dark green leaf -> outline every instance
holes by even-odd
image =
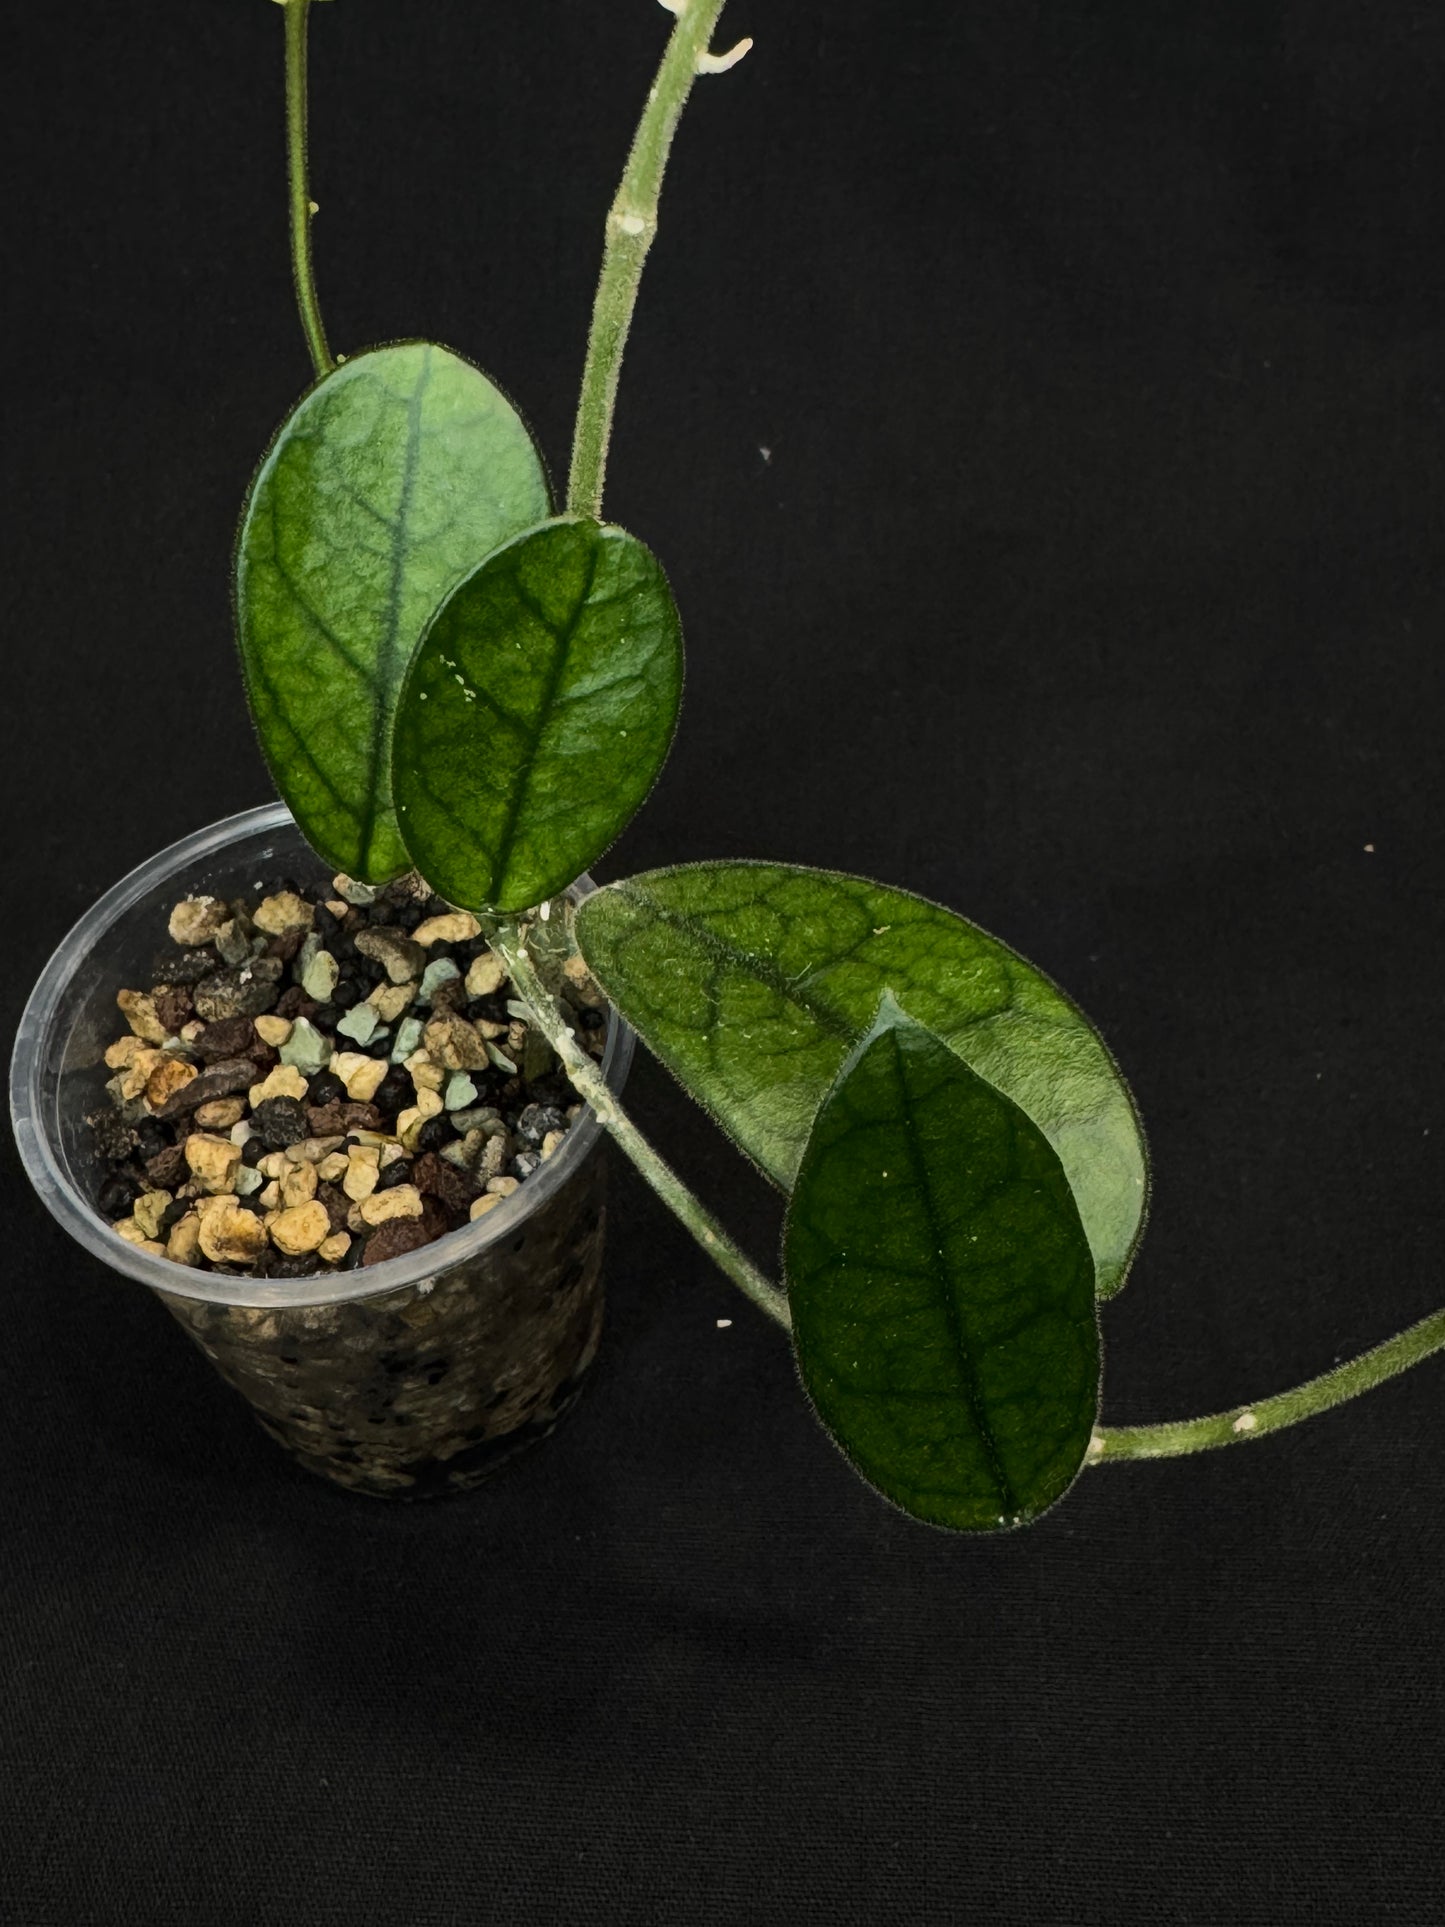
[[[663,763],[674,732],[682,687],[682,638],[677,614],[662,568],[647,549],[621,529],[563,518],[526,533],[489,558],[439,608],[408,670],[396,717],[393,786],[404,840],[417,867],[440,894],[462,907],[507,911],[527,908],[564,889],[613,841],[647,795]]]
[[[1096,1261],[1098,1294],[1105,1298],[1121,1287],[1141,1231],[1147,1197],[1147,1165],[1141,1129],[1129,1092],[1108,1050],[1083,1014],[1040,972],[976,926],[930,901],[856,877],[774,864],[722,862],[652,872],[603,889],[582,906],[578,942],[601,984],[654,1052],[776,1183],[790,1186],[818,1107],[850,1048],[866,1030],[886,986],[980,1074],[1021,1106],[1055,1146],[1074,1191]]]
[[[307,395],[282,426],[251,486],[238,539],[235,595],[244,678],[262,748],[278,787],[309,840],[328,860],[358,878],[378,882],[408,867],[390,800],[389,741],[396,694],[413,647],[437,603],[482,557],[551,510],[545,473],[525,425],[501,392],[478,370],[439,345],[410,343],[367,351],[345,362]]]
[[[873,1028],[854,1049],[819,1112],[794,1185],[785,1234],[785,1265],[801,1376],[827,1429],[862,1475],[913,1517],[960,1530],[996,1530],[1028,1523],[1063,1494],[1084,1461],[1097,1413],[1100,1370],[1092,1256],[1067,1179],[1053,1148],[1020,1108],[972,1072],[939,1038],[904,1014],[886,994]]]

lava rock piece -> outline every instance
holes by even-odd
[[[270,937],[265,947],[264,956],[289,964],[294,960],[303,945],[307,932],[305,926],[293,926]]]
[[[212,1100],[245,1093],[260,1078],[260,1069],[253,1058],[234,1058],[217,1063],[171,1094],[158,1112],[158,1116],[167,1120],[173,1120],[193,1112],[201,1105]]]
[[[314,912],[313,928],[320,939],[321,947],[338,959],[353,946],[344,924],[324,903],[316,906]]]
[[[309,1086],[310,1105],[320,1107],[344,1103],[346,1099],[345,1087],[340,1078],[328,1070],[324,1070],[311,1078]]]
[[[289,1255],[273,1247],[268,1247],[257,1266],[257,1275],[275,1279],[297,1279],[315,1275],[323,1266],[315,1250],[298,1255]]]
[[[416,1159],[412,1167],[412,1181],[424,1197],[436,1197],[451,1213],[465,1215],[474,1199],[482,1194],[483,1188],[464,1170],[433,1152],[428,1151]]]
[[[339,1185],[327,1182],[319,1184],[316,1195],[316,1201],[322,1204],[327,1212],[331,1234],[349,1230],[349,1213],[352,1202]]]
[[[333,1101],[322,1105],[309,1105],[307,1109],[308,1133],[315,1137],[327,1137],[344,1134],[347,1128],[344,1115],[346,1107],[345,1101]]]
[[[236,1016],[208,1024],[195,1040],[194,1051],[208,1065],[231,1060],[251,1057],[260,1040],[250,1017]]]
[[[436,1196],[428,1195],[423,1198],[423,1214],[421,1222],[431,1241],[447,1235],[468,1221],[467,1213],[454,1213]]]
[[[195,988],[195,1010],[204,1021],[213,1022],[237,1016],[254,1017],[272,1010],[278,1001],[282,966],[276,959],[259,957],[246,964],[219,971],[202,980]]]
[[[341,1101],[319,1106],[309,1106],[307,1112],[308,1134],[315,1137],[330,1137],[341,1136],[356,1130],[383,1132],[385,1127],[384,1119],[375,1104],[352,1101]]]
[[[411,1078],[402,1065],[394,1065],[388,1072],[374,1094],[372,1101],[379,1111],[393,1120],[400,1111],[409,1107],[414,1103],[414,1089]]]
[[[162,1025],[173,1038],[194,1015],[194,1004],[190,990],[183,986],[159,982],[151,993],[154,1007]]]
[[[295,1098],[280,1096],[263,1100],[256,1108],[250,1121],[268,1150],[282,1150],[312,1135],[323,1135],[311,1131],[305,1107]]]
[[[146,1160],[145,1169],[147,1178],[156,1189],[173,1190],[186,1181],[190,1174],[183,1144],[170,1144]]]
[[[443,1114],[427,1119],[416,1133],[415,1144],[419,1152],[436,1152],[455,1137],[455,1130],[449,1117]]]
[[[425,1219],[400,1218],[390,1220],[377,1228],[365,1241],[361,1265],[369,1267],[418,1249],[431,1241],[434,1234],[427,1229]]]
[[[166,1148],[171,1142],[170,1135],[157,1119],[148,1117],[140,1121],[135,1127],[135,1147],[142,1160],[153,1158]]]
[[[104,1217],[113,1221],[128,1215],[138,1190],[133,1182],[117,1172],[108,1177],[101,1186],[97,1200],[98,1209]]]

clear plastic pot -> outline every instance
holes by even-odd
[[[254,894],[258,884],[286,877],[308,882],[330,877],[281,805],[230,817],[169,847],[118,883],[75,926],[45,968],[21,1019],[11,1068],[11,1115],[22,1161],[45,1206],[88,1253],[151,1289],[254,1411],[263,1428],[307,1468],[363,1494],[411,1497],[468,1489],[514,1452],[549,1431],[575,1398],[598,1345],[606,1173],[602,1132],[590,1110],[577,1119],[556,1153],[497,1209],[432,1245],[371,1267],[295,1280],[234,1277],[193,1270],[123,1242],[92,1204],[102,1175],[84,1119],[105,1101],[103,1052],[120,1030],[116,991],[149,987],[152,957],[165,946],[169,910],[181,896]],[[634,1048],[632,1033],[611,1013],[603,1071],[613,1089],[621,1090]],[[594,887],[583,878],[572,891],[580,899]]]

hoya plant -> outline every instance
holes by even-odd
[[[417,339],[333,355],[313,279],[306,136],[308,0],[284,0],[292,251],[298,304],[317,379],[277,432],[247,496],[238,539],[234,598],[244,682],[266,761],[301,830],[322,858],[365,885],[416,870],[438,895],[475,916],[582,1099],[721,1269],[789,1335],[816,1415],[862,1476],[910,1515],[942,1528],[985,1533],[1030,1523],[1062,1497],[1085,1465],[1252,1440],[1350,1396],[1445,1344],[1445,1312],[1299,1390],[1179,1425],[1102,1426],[1100,1308],[1123,1287],[1144,1226],[1150,1182],[1142,1128],[1126,1082],[1097,1029],[1041,971],[961,915],[890,884],[777,862],[692,861],[611,882],[574,908],[567,887],[603,855],[647,798],[674,738],[683,684],[683,629],[663,567],[641,539],[604,519],[604,481],[621,365],[677,124],[696,80],[733,68],[752,43],[712,50],[723,0],[661,0],[675,18],[609,215],[564,500],[557,500],[528,426],[502,387],[456,349]],[[644,1042],[787,1200],[779,1282],[764,1276],[648,1142],[567,1026],[553,994],[561,971],[589,972]]]

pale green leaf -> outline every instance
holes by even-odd
[[[651,872],[602,889],[578,913],[578,942],[600,983],[647,1044],[775,1182],[790,1187],[817,1110],[848,1052],[867,1030],[886,987],[984,1078],[1019,1104],[1055,1147],[1073,1189],[1096,1261],[1098,1294],[1105,1298],[1121,1287],[1143,1226],[1149,1178],[1141,1126],[1124,1078],[1094,1027],[1045,975],[971,922],[923,898],[852,876],[769,863],[718,862]]]

